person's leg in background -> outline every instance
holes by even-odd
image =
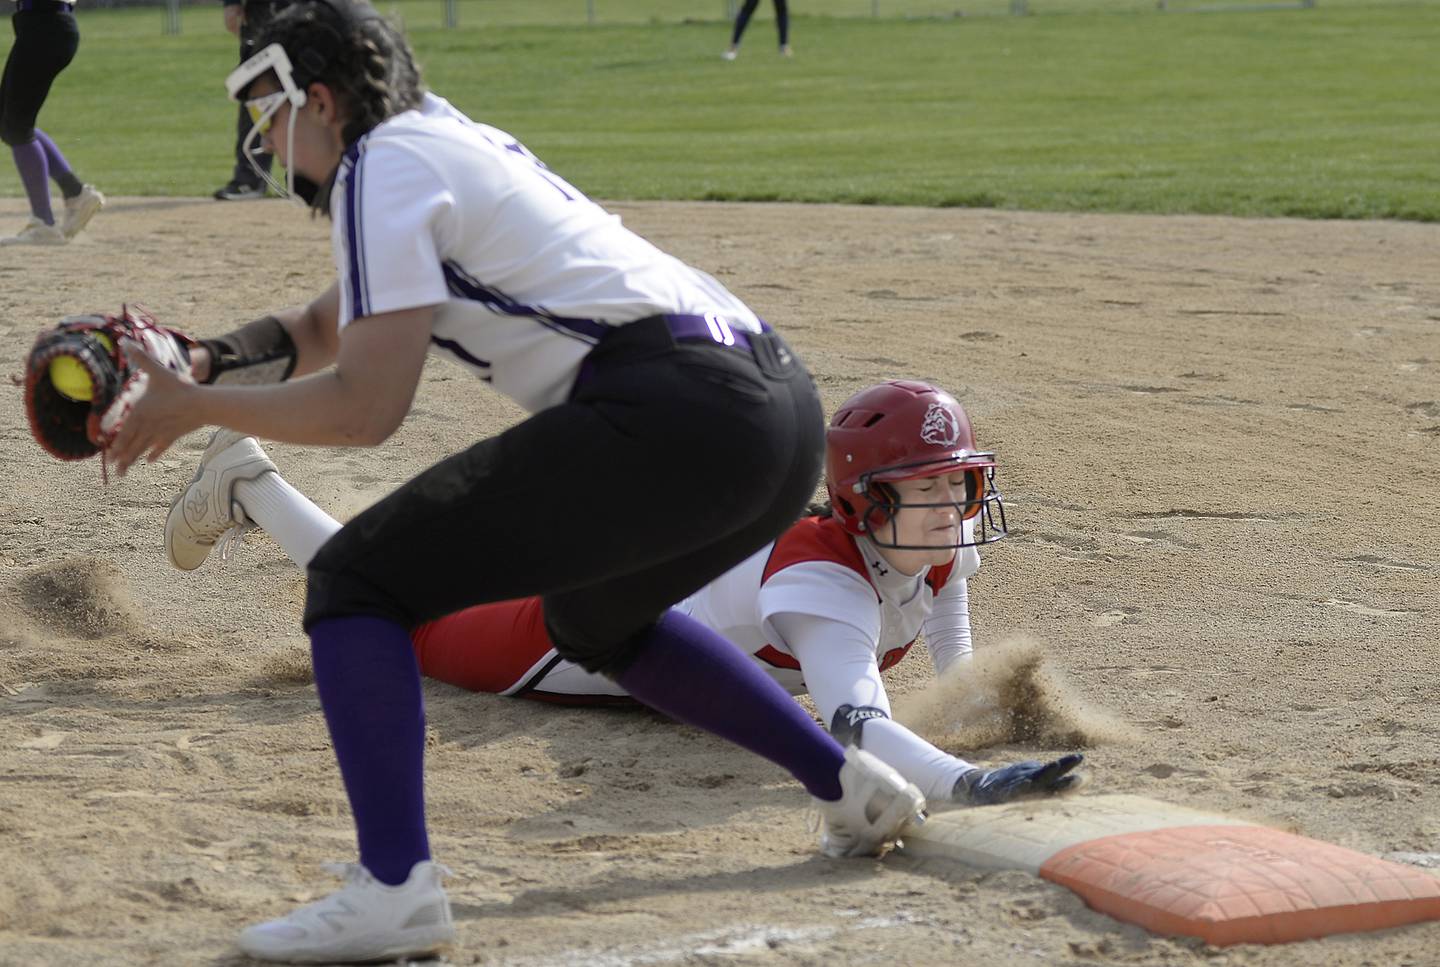
[[[741,39],[760,0],[746,0],[737,16],[733,27],[731,43],[729,47],[722,56],[727,60],[734,60],[737,55]]]
[[[779,50],[782,56],[792,56],[793,52],[789,43],[788,0],[774,0],[779,42]]]
[[[79,35],[72,13],[29,10],[15,13],[12,19],[16,37],[0,80],[0,138],[9,146],[31,210],[31,220],[17,235],[0,240],[0,244],[28,244],[59,245],[68,241],[61,227],[56,225],[49,185],[51,173],[45,137],[43,141],[34,124],[57,76],[68,66],[78,49]]]
[[[216,200],[232,201],[262,199],[267,196],[267,186],[245,155],[244,142],[254,124],[243,103],[238,109],[233,171],[231,180],[212,194]],[[262,24],[251,21],[259,18],[255,15],[260,5],[246,3],[245,7],[247,18],[240,27],[240,63],[254,53],[254,41]],[[256,150],[254,158],[264,171],[270,172],[273,156]]]
[[[65,210],[59,226],[67,239],[73,238],[86,227],[91,219],[105,204],[106,198],[94,185],[83,183],[73,171],[61,150],[45,132],[37,128],[34,133],[44,152],[50,177],[61,188]]]

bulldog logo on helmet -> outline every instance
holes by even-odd
[[[933,550],[976,546],[1000,539],[1006,534],[1003,500],[995,484],[996,459],[994,452],[978,450],[969,418],[956,398],[925,382],[897,380],[864,388],[842,403],[826,430],[826,489],[834,516],[849,535],[864,536],[880,547]],[[969,526],[961,527],[953,542],[900,545],[893,519],[906,507],[945,507],[955,507]],[[941,503],[903,501],[894,484],[931,477],[954,477],[964,473],[964,493],[941,494]]]
[[[939,402],[932,402],[927,409],[921,425],[921,438],[925,443],[942,447],[953,447],[960,438],[960,426],[957,418],[946,406]]]

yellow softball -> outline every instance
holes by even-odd
[[[90,373],[77,359],[71,356],[59,356],[50,362],[48,372],[50,380],[55,389],[65,397],[78,402],[88,402],[93,399],[94,389]],[[114,344],[109,337],[102,333],[96,331],[93,336],[109,350],[113,348]]]

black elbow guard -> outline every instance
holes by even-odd
[[[829,731],[833,738],[843,746],[853,745],[860,748],[863,728],[866,721],[873,719],[888,719],[889,715],[882,709],[870,706],[857,707],[846,704],[838,708],[831,722]]]
[[[200,340],[200,344],[210,354],[210,369],[205,383],[249,385],[280,383],[293,373],[297,360],[297,349],[288,331],[274,316],[268,316],[250,323],[223,337]]]

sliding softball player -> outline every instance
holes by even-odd
[[[922,632],[938,674],[961,674],[972,647],[967,584],[980,565],[978,547],[1005,536],[1005,518],[993,454],[977,449],[967,414],[952,396],[923,382],[898,381],[865,388],[839,407],[826,435],[826,481],[830,505],[797,521],[785,533],[675,607],[727,637],[792,694],[809,693],[833,736],[877,755],[916,785],[930,802],[986,803],[1068,788],[1078,756],[1050,764],[1020,764],[1001,781],[962,758],[948,754],[893,720],[882,673],[904,659]],[[620,684],[561,657],[546,634],[541,599],[533,597],[473,607],[416,627],[411,637],[423,675],[471,690],[572,705],[612,705],[632,702]],[[232,438],[203,465],[201,478],[174,504],[165,538],[173,563],[188,570],[203,563],[219,535],[187,526],[184,508],[188,502],[232,501],[232,527],[253,521],[268,531],[301,565],[340,525],[283,481],[254,440]]]

